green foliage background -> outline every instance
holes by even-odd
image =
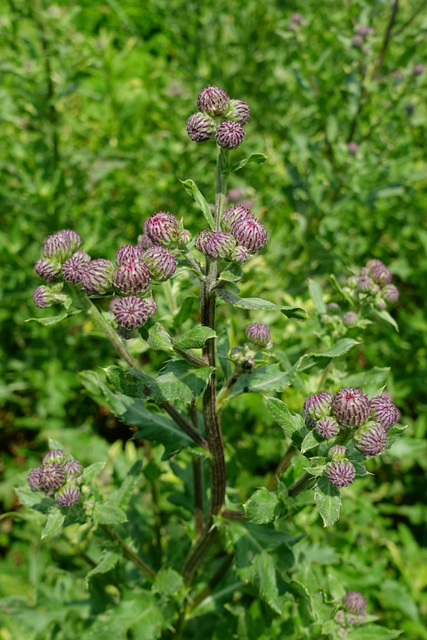
[[[84,464],[110,458],[111,474],[120,479],[138,454],[130,444],[122,451],[112,442],[129,438],[130,432],[83,393],[78,371],[110,365],[115,358],[112,348],[78,317],[51,328],[24,321],[37,314],[30,298],[38,280],[31,271],[45,236],[63,227],[77,229],[92,257],[113,257],[119,245],[136,241],[144,218],[156,210],[172,211],[195,234],[205,222],[178,180],[192,177],[208,198],[213,199],[214,147],[195,144],[185,134],[185,124],[201,88],[215,83],[252,106],[245,144],[235,155],[236,160],[253,152],[265,152],[269,161],[260,167],[251,164],[232,178],[231,187],[243,187],[270,234],[267,248],[249,264],[243,289],[244,296],[261,296],[278,303],[303,305],[314,316],[307,289],[308,278],[317,279],[331,296],[328,274],[345,275],[372,257],[382,259],[391,269],[402,296],[393,313],[399,324],[400,334],[381,321],[368,328],[363,343],[351,352],[349,370],[355,373],[375,367],[392,367],[387,386],[410,429],[380,462],[370,462],[377,475],[350,488],[341,521],[326,533],[314,511],[301,512],[297,523],[309,536],[298,547],[307,564],[302,582],[316,578],[327,593],[340,595],[335,582],[366,592],[370,609],[387,629],[402,628],[408,640],[426,638],[427,574],[425,480],[427,465],[426,427],[427,319],[424,287],[427,276],[426,160],[427,72],[418,77],[410,73],[417,62],[427,64],[425,3],[402,2],[380,69],[376,68],[390,14],[388,2],[263,2],[256,0],[208,3],[158,0],[84,0],[54,4],[40,0],[8,0],[0,12],[0,99],[1,297],[1,415],[2,481],[0,497],[5,512],[14,512],[0,521],[0,546],[4,557],[0,596],[7,599],[0,628],[0,639],[74,638],[105,606],[106,592],[112,603],[118,598],[113,581],[106,590],[95,578],[88,591],[66,571],[80,571],[81,562],[60,539],[39,543],[39,519],[22,511],[12,491],[39,461],[49,436],[61,439]],[[236,400],[223,419],[227,441],[239,454],[229,473],[244,501],[274,468],[283,446],[270,418],[251,393]],[[253,603],[245,629],[237,602],[212,629],[213,609],[222,605],[219,597],[196,623],[218,639],[235,619],[242,638],[275,638],[281,629],[259,630],[256,625],[259,603]],[[310,328],[271,313],[273,340],[292,362],[316,343]],[[244,322],[265,318],[221,307],[221,320],[229,323],[236,343],[243,340]],[[356,23],[374,26],[368,52],[351,45]],[[282,395],[291,408],[299,411],[307,388],[299,387]],[[294,11],[301,12],[307,23],[293,32],[287,26]],[[161,361],[157,354],[145,353],[147,368],[154,371]],[[178,306],[185,302],[185,292],[173,285]],[[348,154],[348,141],[359,143],[357,155]]]

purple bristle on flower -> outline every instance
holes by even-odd
[[[345,313],[342,318],[344,325],[350,328],[356,326],[358,322],[358,316],[355,312],[350,311],[346,313]]]
[[[353,442],[355,447],[362,453],[367,456],[376,456],[384,450],[387,440],[387,435],[386,430],[380,422],[371,421],[358,429],[354,436]]]
[[[154,244],[150,238],[146,233],[145,233],[138,236],[138,246],[139,246],[144,250],[149,248],[154,245]]]
[[[41,489],[40,480],[41,473],[42,471],[42,467],[37,467],[33,469],[32,469],[28,477],[28,484],[32,490],[37,490]]]
[[[357,153],[359,146],[357,142],[352,141],[347,144],[347,149],[350,154],[354,155]]]
[[[381,424],[386,430],[390,429],[399,418],[399,412],[390,398],[383,396],[373,397],[370,403],[371,405],[373,419]]]
[[[367,37],[368,35],[372,35],[374,32],[373,28],[370,27],[365,25],[358,25],[356,28],[356,34],[361,36],[363,37]]]
[[[82,276],[88,265],[91,261],[91,257],[86,253],[82,251],[79,251],[75,253],[74,252],[73,256],[65,261],[62,267],[62,275],[65,280],[72,283],[80,283]]]
[[[158,281],[165,281],[172,277],[176,270],[176,266],[177,266],[175,258],[171,252],[166,248],[161,246],[153,246],[145,251],[143,254],[143,259],[148,267],[152,277]]]
[[[51,289],[47,285],[43,285],[36,288],[33,293],[33,301],[36,306],[40,308],[46,308],[51,306],[55,301],[55,296]]]
[[[351,41],[353,46],[358,47],[362,46],[362,45],[364,41],[363,37],[360,35],[354,35]]]
[[[246,135],[242,125],[231,120],[228,120],[221,123],[218,128],[215,135],[217,143],[221,148],[228,149],[234,149],[239,147],[242,143]]]
[[[181,245],[185,246],[191,242],[192,238],[191,232],[187,229],[183,229],[180,233],[178,237],[178,243]]]
[[[66,238],[71,248],[72,252],[75,252],[80,246],[82,242],[82,240],[79,234],[73,230],[70,230],[66,229],[68,230],[63,230],[58,233],[60,233]]]
[[[373,281],[381,285],[385,285],[391,283],[392,275],[388,268],[379,260],[373,259],[367,262],[366,266],[369,275]]]
[[[316,394],[310,395],[305,401],[303,406],[304,416],[312,419],[317,420],[323,417],[330,415],[331,409],[332,398],[333,396],[329,393],[325,392],[321,392]]]
[[[73,459],[66,461],[63,466],[63,467],[66,472],[68,477],[76,477],[82,474],[83,468],[80,462],[74,459]]]
[[[373,290],[374,284],[373,280],[368,276],[362,276],[358,278],[357,285],[357,289],[363,292],[369,292]]]
[[[244,264],[248,261],[251,256],[251,255],[248,249],[242,245],[237,245],[233,251],[231,255],[231,260],[239,264]]]
[[[199,93],[197,100],[197,104],[199,111],[200,111],[211,116],[217,116],[225,113],[229,105],[230,99],[227,93],[222,88],[215,86],[208,86]]]
[[[50,493],[62,487],[65,482],[66,478],[66,473],[62,465],[55,463],[49,463],[42,466],[40,476],[40,487],[44,490]]]
[[[144,297],[144,302],[147,314],[149,318],[153,317],[157,311],[157,305],[153,297],[146,297],[145,299]]]
[[[233,225],[232,233],[238,244],[245,246],[249,251],[251,253],[255,253],[261,250],[266,244],[268,237],[264,226],[259,221],[254,218],[247,218]]]
[[[144,223],[144,231],[149,237],[154,244],[161,245],[167,245],[173,242],[178,238],[180,230],[180,226],[178,221],[172,213],[160,211],[150,216]]]
[[[358,427],[369,419],[371,411],[368,396],[364,394],[362,390],[352,387],[341,389],[335,394],[332,400],[331,409],[334,416],[341,425],[351,427]]]
[[[112,311],[112,313],[117,323],[127,329],[133,329],[144,325],[150,315],[150,305],[145,302],[145,300],[135,296],[128,296],[119,300]]]
[[[350,591],[342,598],[342,602],[345,609],[355,614],[364,614],[366,611],[366,600],[360,592],[356,591]]]
[[[107,293],[112,287],[115,269],[113,264],[110,260],[104,259],[97,259],[91,261],[84,270],[81,275],[80,281],[83,288],[87,293],[101,295]]]
[[[51,258],[56,258],[61,261],[63,261],[71,256],[74,251],[81,245],[81,238],[76,232],[69,230],[63,230],[49,236],[44,242],[43,251],[45,256]]]
[[[142,295],[149,290],[151,283],[151,273],[149,267],[142,261],[136,261],[132,262],[127,262],[119,266],[114,274],[113,283],[115,289],[123,295],[136,294]]]
[[[81,494],[80,490],[77,486],[73,484],[65,485],[61,490],[57,492],[56,497],[56,503],[58,507],[70,507],[75,505],[79,501]]]
[[[338,423],[333,417],[327,416],[320,419],[316,424],[315,429],[319,435],[326,439],[332,438],[338,435],[340,428]]]
[[[351,462],[345,459],[336,458],[326,465],[325,474],[329,482],[336,487],[345,487],[353,483],[356,473],[355,468]]]
[[[269,327],[265,324],[256,322],[249,325],[246,329],[246,336],[248,340],[257,346],[264,348],[269,344],[271,337],[270,331]]]
[[[206,239],[204,243],[204,254],[213,259],[220,259],[229,257],[236,246],[236,241],[232,234],[224,231],[212,231]]]
[[[198,112],[190,116],[188,120],[187,119],[186,129],[190,139],[196,142],[204,142],[210,140],[215,131],[215,121],[207,114]]]
[[[347,450],[345,446],[341,445],[334,445],[334,446],[330,448],[328,452],[328,456],[331,458],[336,458],[334,457],[342,458],[346,456],[347,454]]]
[[[254,216],[249,209],[241,205],[236,205],[225,210],[222,216],[221,225],[224,230],[233,232],[232,231],[235,225],[245,220],[254,220]]]
[[[196,237],[195,242],[195,246],[196,250],[202,253],[206,252],[205,251],[205,244],[207,240],[211,234],[213,232],[209,230],[202,230]]]
[[[115,257],[116,263],[120,265],[130,262],[141,261],[144,251],[141,246],[137,245],[125,245],[118,250]]]
[[[228,120],[232,120],[239,123],[239,124],[244,125],[248,122],[250,116],[250,112],[249,105],[244,101],[236,99],[231,100],[225,116]]]
[[[303,22],[303,15],[298,12],[292,14],[290,19],[294,22],[296,23],[300,23]]]
[[[55,449],[57,450],[48,451],[50,452],[46,453],[42,460],[43,464],[55,463],[60,464],[62,465],[65,461],[66,457],[64,451],[61,449]]]
[[[40,277],[47,282],[53,282],[58,279],[58,277],[61,271],[61,264],[58,260],[54,260],[49,258],[41,258],[35,263],[34,268],[34,272]]]
[[[383,298],[386,302],[391,303],[397,302],[399,298],[399,292],[397,288],[394,284],[388,284],[382,288],[381,294]]]

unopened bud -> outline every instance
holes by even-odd
[[[153,246],[145,251],[143,255],[144,261],[148,267],[152,277],[158,281],[165,281],[172,277],[176,270],[176,266],[177,266],[175,258],[171,252],[166,248],[161,246]]]
[[[225,116],[227,120],[231,120],[237,122],[242,125],[245,125],[248,121],[250,116],[250,112],[249,105],[245,101],[232,99],[230,102]]]
[[[186,129],[191,140],[198,142],[204,142],[209,140],[215,132],[215,121],[207,114],[198,112],[190,116],[187,122]]]
[[[41,258],[35,263],[34,267],[34,271],[36,274],[47,282],[53,282],[58,279],[58,277],[61,271],[61,263],[57,260],[49,258]]]
[[[98,295],[102,295],[108,292],[112,287],[115,270],[113,263],[111,261],[104,259],[97,259],[91,261],[84,270],[81,275],[80,281],[83,288],[88,294]]]
[[[208,86],[201,91],[198,96],[197,103],[198,109],[202,112],[211,116],[217,116],[225,113],[228,108],[230,100],[229,96],[222,88],[215,86]]]
[[[220,124],[215,135],[217,143],[221,148],[228,149],[234,149],[239,147],[242,143],[246,135],[242,125],[231,120],[227,120]]]
[[[267,347],[270,341],[271,336],[269,327],[263,323],[251,323],[246,329],[246,336],[248,340],[257,346],[261,348]]]
[[[345,487],[353,483],[356,473],[354,465],[349,461],[345,459],[335,458],[325,466],[325,474],[329,482],[336,487]]]
[[[355,447],[362,453],[367,456],[376,456],[384,450],[387,440],[387,434],[383,425],[379,422],[372,421],[358,429],[354,436],[353,442]]]
[[[357,427],[364,423],[369,418],[371,411],[368,396],[364,394],[362,390],[352,387],[339,390],[332,399],[331,411],[334,416],[341,425],[349,427]]]
[[[150,270],[146,263],[142,261],[135,261],[133,262],[127,262],[119,266],[114,274],[113,283],[116,290],[123,295],[136,294],[142,295],[149,290],[151,283],[151,275]]]

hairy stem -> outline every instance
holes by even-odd
[[[197,456],[192,462],[193,468],[194,503],[195,505],[195,527],[196,537],[200,536],[203,530],[204,520],[204,507],[203,484],[203,462],[201,456]],[[194,427],[196,430],[198,427],[198,419],[196,401],[193,401],[189,406],[189,414]]]
[[[244,372],[242,365],[236,365],[234,370],[224,383],[217,396],[217,408],[219,409],[224,404],[229,393],[232,387],[238,379]]]
[[[119,543],[125,555],[147,576],[151,579],[155,578],[156,572],[143,561],[127,544],[121,537],[121,536],[107,526],[102,524],[99,525],[102,530],[111,540]]]

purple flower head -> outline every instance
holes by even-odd
[[[355,468],[351,462],[346,459],[336,458],[326,465],[325,474],[329,482],[336,487],[344,487],[352,484],[356,475]]]
[[[394,79],[399,81],[404,79],[404,75],[403,74],[400,70],[397,70],[393,72],[393,75]]]
[[[74,459],[73,459],[66,461],[63,466],[63,467],[66,472],[68,478],[72,477],[76,477],[80,476],[83,470],[83,468],[80,462]]]
[[[113,283],[116,290],[123,295],[134,294],[142,295],[149,290],[151,283],[151,275],[149,267],[142,261],[136,261],[132,262],[127,262],[119,266],[114,274]]]
[[[55,301],[56,297],[54,293],[51,288],[45,285],[37,287],[34,291],[33,296],[33,301],[36,306],[40,308],[46,308],[51,306]]]
[[[374,284],[373,280],[368,276],[367,275],[363,275],[358,278],[357,285],[357,289],[362,292],[366,293],[372,291]]]
[[[419,75],[423,74],[424,70],[424,66],[421,64],[417,64],[413,67],[412,72],[412,74],[415,75]]]
[[[386,431],[392,427],[395,422],[399,419],[399,412],[390,398],[383,396],[373,397],[370,403],[372,411],[372,418],[383,426]]]
[[[35,263],[34,268],[34,272],[40,277],[47,282],[53,282],[58,279],[58,275],[60,274],[61,270],[61,263],[57,260],[52,259],[48,258],[41,258]]]
[[[75,484],[71,483],[66,485],[56,493],[56,503],[58,507],[70,507],[75,505],[79,501],[81,494],[80,490]]]
[[[217,143],[221,148],[228,149],[234,149],[239,147],[242,143],[246,135],[242,125],[231,120],[226,120],[220,124],[215,135]]]
[[[56,258],[61,261],[63,261],[71,256],[74,251],[81,245],[81,238],[76,232],[69,230],[62,230],[46,238],[43,247],[44,256],[51,258]]]
[[[399,292],[397,288],[394,284],[386,284],[388,285],[384,286],[381,292],[382,296],[386,302],[391,303],[397,302],[399,298]]]
[[[37,467],[33,469],[32,469],[28,477],[28,484],[32,490],[39,490],[41,487],[40,483],[40,479],[42,468],[43,467]]]
[[[147,297],[142,301],[144,301],[147,314],[149,318],[153,317],[157,311],[157,305],[153,297]]]
[[[316,394],[310,395],[305,401],[303,406],[304,416],[311,419],[316,420],[329,416],[331,411],[331,405],[333,396],[329,393],[325,392],[321,392]]]
[[[290,19],[294,22],[297,23],[302,23],[303,21],[303,16],[299,13],[297,12],[292,14]]]
[[[175,258],[171,252],[166,248],[161,246],[153,246],[145,251],[143,255],[144,261],[148,267],[152,277],[158,281],[165,281],[172,277],[176,270],[176,266],[177,266]]]
[[[388,268],[379,260],[375,259],[367,261],[366,268],[367,266],[369,276],[377,283],[381,285],[385,285],[391,283],[392,275]]]
[[[250,115],[250,111],[249,106],[244,100],[231,100],[225,116],[228,120],[232,120],[239,123],[239,124],[244,125],[248,122]]]
[[[206,242],[210,235],[211,235],[212,231],[208,230],[203,230],[196,236],[195,243],[195,249],[202,253],[205,253],[205,246]]]
[[[198,112],[189,117],[186,127],[187,132],[191,140],[198,142],[204,142],[209,140],[215,132],[215,122],[210,116],[204,113]]]
[[[341,389],[333,396],[331,408],[333,415],[341,425],[349,427],[357,427],[361,425],[369,419],[371,411],[368,396],[364,394],[362,390],[352,387]]]
[[[230,99],[227,93],[222,88],[215,86],[208,86],[201,91],[198,96],[197,102],[198,110],[211,116],[217,116],[225,113],[229,105]]]
[[[361,47],[364,41],[363,37],[360,35],[354,35],[351,41],[353,46],[357,47]]]
[[[88,294],[94,294],[101,295],[107,293],[112,287],[115,269],[113,264],[110,260],[102,259],[97,259],[91,261],[82,272],[80,281],[83,288]]]
[[[180,230],[180,226],[178,221],[172,213],[160,211],[150,216],[144,223],[144,230],[154,244],[159,245],[168,245],[174,242],[178,238]]]
[[[154,244],[150,238],[146,233],[145,233],[138,236],[138,246],[139,246],[144,250],[149,248],[154,245]]]
[[[231,207],[224,211],[221,222],[223,229],[228,231],[232,231],[235,225],[244,220],[253,220],[254,218],[250,210],[242,205],[236,205]]]
[[[49,493],[55,491],[61,487],[65,483],[66,477],[66,473],[61,464],[55,463],[49,463],[44,465],[43,465],[41,469],[39,482],[42,489]]]
[[[119,300],[112,311],[112,313],[118,325],[119,325],[127,329],[133,329],[141,326],[145,324],[149,316],[149,305],[141,298],[134,296],[128,296]]]
[[[345,446],[341,445],[334,445],[334,446],[330,448],[328,452],[328,456],[331,458],[342,458],[346,456],[347,454],[347,450]]]
[[[251,253],[255,253],[264,247],[268,238],[265,228],[259,221],[254,218],[246,218],[235,224],[232,229],[232,233],[236,240],[237,244],[245,246],[249,251]]]
[[[384,450],[387,440],[387,435],[386,430],[380,422],[371,421],[358,429],[354,436],[354,446],[362,453],[366,456],[376,456]]]
[[[333,417],[327,416],[317,421],[315,429],[320,436],[326,439],[332,438],[338,435],[340,428],[338,423]]]
[[[373,34],[375,32],[374,31],[371,27],[363,25],[358,25],[355,30],[357,35],[359,35],[363,37],[366,37]]]
[[[357,142],[352,141],[347,144],[347,149],[350,154],[354,155],[357,153],[359,146]],[[356,35],[355,38],[357,37]]]
[[[242,245],[237,245],[233,251],[231,255],[231,260],[239,264],[243,264],[247,262],[249,259],[251,255],[248,249]]]
[[[345,609],[355,614],[364,614],[366,611],[366,600],[360,592],[356,591],[350,591],[342,598],[342,602]]]
[[[191,242],[192,236],[190,231],[186,229],[183,229],[180,233],[178,237],[178,243],[181,245],[185,246],[189,244]]]
[[[264,348],[269,344],[271,338],[270,329],[266,324],[262,323],[251,323],[246,329],[246,336],[248,340],[257,346]]]
[[[340,307],[339,304],[332,302],[333,303],[328,303],[326,306],[327,311],[334,313],[340,311]]]
[[[130,262],[141,261],[144,251],[141,246],[137,245],[125,245],[118,250],[115,257],[116,263],[120,265]]]
[[[232,234],[224,231],[212,231],[203,243],[204,249],[204,254],[213,259],[222,259],[230,256],[236,245],[236,241]]]
[[[86,253],[82,251],[79,251],[75,253],[74,252],[73,256],[65,261],[62,267],[62,275],[65,280],[72,283],[80,283],[82,276],[88,265],[91,261],[91,257]]]
[[[75,252],[80,246],[82,242],[81,238],[79,234],[73,230],[67,230],[69,229],[58,232],[60,233],[66,238],[71,248],[72,252]]]
[[[46,453],[42,460],[43,464],[56,463],[62,465],[65,461],[66,457],[64,451],[61,449],[55,449],[57,450],[48,451],[50,452]]]
[[[356,326],[358,322],[358,316],[355,312],[350,311],[344,314],[342,319],[345,326],[350,327],[350,328]]]

